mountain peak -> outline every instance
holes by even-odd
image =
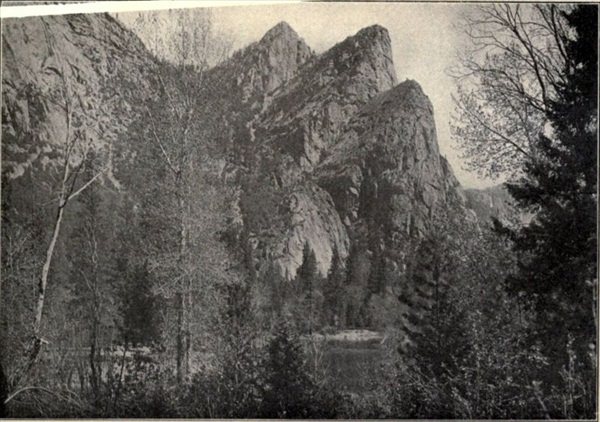
[[[361,29],[356,35],[357,36],[371,36],[383,35],[389,37],[389,31],[384,27],[378,24],[375,24]]]
[[[297,32],[285,21],[281,21],[267,31],[261,40],[261,43],[268,42],[278,38],[292,39],[297,40],[301,39]]]
[[[242,91],[242,103],[253,97],[267,95],[294,77],[301,66],[313,56],[312,50],[288,23],[282,21],[270,29],[260,40],[235,53],[218,72],[223,73],[223,68],[227,68],[235,86]]]
[[[377,74],[378,92],[386,91],[396,85],[397,81],[393,60],[391,41],[388,30],[382,26],[377,24],[362,29],[354,35],[347,38],[342,42],[337,44],[325,54],[331,58],[336,62],[343,62],[348,64],[352,67],[357,66],[358,63],[362,63],[366,66],[377,70]]]

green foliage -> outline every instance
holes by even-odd
[[[216,352],[218,353],[216,367],[219,403],[223,406],[210,411],[222,417],[235,417],[239,415],[249,415],[256,411],[256,405],[259,396],[261,381],[260,368],[261,360],[260,345],[258,341],[259,333],[255,316],[255,310],[252,306],[250,285],[246,283],[236,283],[224,287],[225,305],[221,315],[221,320],[217,326],[219,339]]]
[[[369,294],[374,295],[381,294],[385,289],[387,283],[386,264],[386,260],[383,252],[376,248],[376,251],[373,255],[371,262],[368,281],[367,282],[367,290]]]
[[[384,328],[388,318],[386,314],[389,309],[385,304],[387,293],[387,288],[390,284],[392,276],[388,273],[386,257],[383,250],[376,246],[370,261],[369,274],[367,281],[362,313],[365,317],[364,324],[372,328]],[[374,306],[376,304],[381,306]]]
[[[131,355],[123,358],[118,355],[112,366],[108,369],[107,378],[102,391],[103,395],[96,404],[91,416],[96,417],[113,418],[126,417],[131,418],[150,417],[171,418],[179,416],[176,381],[172,373],[161,365],[155,356],[151,353],[140,351],[133,351]]]
[[[347,327],[357,328],[366,326],[368,322],[367,308],[365,305],[366,286],[369,278],[370,262],[367,250],[360,243],[353,244],[346,262],[346,278],[343,290],[342,326]]]
[[[597,313],[597,197],[597,6],[519,5],[485,5],[466,21],[473,48],[462,62],[467,71],[464,80],[477,81],[475,85],[462,84],[457,103],[458,117],[452,134],[463,144],[470,167],[488,175],[509,174],[515,179],[505,185],[519,206],[533,217],[530,222],[517,228],[506,227],[496,221],[496,231],[514,242],[513,250],[519,258],[518,270],[511,274],[505,274],[511,297],[482,295],[482,300],[498,311],[494,317],[486,316],[485,307],[476,306],[464,316],[468,327],[482,326],[476,332],[495,333],[501,343],[522,345],[509,356],[485,350],[486,339],[468,354],[472,356],[492,356],[521,375],[512,378],[527,393],[521,395],[514,409],[533,417],[593,417],[596,398],[591,392],[595,390]],[[507,307],[518,309],[520,322],[525,314],[527,323],[517,330],[501,312]],[[510,391],[508,383],[498,382],[500,396]],[[493,365],[489,366],[491,379],[499,379]],[[527,358],[548,363],[541,365],[527,364]],[[489,392],[480,391],[493,406]],[[481,322],[473,319],[479,312]],[[523,376],[525,367],[531,372]],[[464,378],[465,383],[474,381]]]
[[[389,372],[394,375],[387,382],[396,384],[387,397],[392,413],[414,418],[509,418],[544,417],[545,413],[538,400],[532,384],[545,369],[545,358],[538,349],[528,344],[529,327],[534,323],[532,314],[527,312],[521,299],[507,295],[504,280],[515,267],[515,259],[510,249],[510,244],[488,229],[466,224],[456,217],[441,219],[430,237],[422,240],[415,252],[415,264],[407,269],[407,276],[412,282],[405,285],[401,294],[403,335],[399,339],[400,358]]]
[[[259,278],[255,295],[259,303],[257,307],[261,314],[260,316],[263,327],[268,327],[282,315],[285,305],[290,299],[290,295],[291,285],[281,275],[278,268],[273,264],[268,264],[267,268]]]

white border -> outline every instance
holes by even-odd
[[[38,5],[34,3],[30,5],[18,5],[2,4],[0,7],[0,15],[2,19],[7,18],[18,18],[43,15],[59,15],[85,13],[120,12],[129,12],[149,10],[160,10],[190,8],[209,7],[246,6],[265,5],[288,4],[302,3],[302,0],[254,0],[250,1],[230,0],[213,1],[209,0],[200,1],[180,0],[176,0],[166,1],[162,0],[160,1],[111,1],[74,3],[47,5]]]

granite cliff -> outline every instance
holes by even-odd
[[[308,50],[299,36],[285,23],[280,23],[259,42],[238,53],[228,62],[214,70],[221,75],[265,51],[276,51],[280,54],[269,56],[273,65],[266,70],[258,59],[244,70],[260,80],[281,80],[280,85],[248,100],[249,95],[242,95],[238,102],[247,104],[246,111],[235,114],[246,121],[231,126],[242,128],[233,138],[240,144],[250,141],[274,158],[268,162],[273,175],[268,183],[273,194],[281,196],[281,201],[290,204],[288,224],[269,242],[256,242],[256,256],[268,257],[277,264],[285,277],[291,280],[302,261],[302,252],[305,242],[316,253],[320,274],[327,274],[334,248],[344,260],[355,243],[381,244],[380,248],[397,249],[409,239],[426,235],[433,216],[443,210],[466,213],[464,194],[448,163],[439,153],[432,104],[415,80],[398,83],[393,63],[390,38],[387,29],[377,25],[365,28],[320,55],[297,53]],[[236,79],[244,86],[238,92],[253,92],[251,79]],[[282,41],[290,44],[290,49],[280,49]],[[273,77],[272,69],[279,69],[280,77]],[[253,156],[258,163],[264,157]],[[380,241],[373,238],[379,232]]]
[[[335,249],[344,261],[352,248],[361,249],[367,255],[386,249],[394,269],[399,267],[411,240],[427,236],[433,220],[449,212],[464,215],[466,222],[489,218],[490,211],[482,205],[476,192],[463,192],[448,162],[439,153],[433,106],[416,81],[397,82],[388,30],[378,25],[365,28],[319,55],[314,53],[307,43],[284,21],[267,32],[262,39],[237,52],[204,75],[203,87],[197,95],[204,97],[206,126],[220,129],[215,135],[223,147],[214,159],[224,161],[223,176],[239,184],[240,195],[232,207],[237,213],[240,238],[251,245],[248,258],[259,272],[273,262],[287,280],[293,279],[301,262],[305,243],[315,252],[320,273],[326,275]],[[118,109],[105,100],[107,91],[116,94],[133,86],[138,99],[151,94],[153,73],[157,62],[137,37],[109,15],[70,15],[3,22],[3,175],[18,176],[26,166],[44,166],[53,159],[37,144],[30,127],[46,132],[46,137],[60,139],[65,128],[64,114],[53,97],[60,91],[60,74],[65,71],[76,81],[74,94],[78,101],[95,101],[111,118],[97,128],[106,136],[127,131],[128,122],[139,112],[122,101]],[[265,206],[263,224],[252,225],[252,207],[261,208],[265,195],[276,205],[272,210]],[[52,63],[58,53],[65,59],[67,71]],[[247,185],[247,180],[253,176],[261,189]],[[269,226],[271,218],[281,223],[275,228]],[[23,95],[26,90],[34,90],[40,95]]]
[[[134,86],[138,98],[142,99],[150,94],[151,86],[150,82],[156,61],[138,38],[110,15],[86,14],[2,20],[2,173],[12,179],[22,174],[27,166],[51,166],[53,159],[49,149],[43,147],[44,141],[59,144],[64,142],[67,125],[65,109],[65,81],[68,81],[68,100],[84,111],[76,116],[80,125],[93,126],[96,134],[93,142],[100,143],[124,133],[136,114],[126,102],[124,94],[126,86]]]

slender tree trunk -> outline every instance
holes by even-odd
[[[7,411],[5,401],[7,400],[9,392],[8,382],[5,374],[1,360],[0,361],[0,418],[4,418],[7,417]]]
[[[598,282],[598,278],[597,278],[592,281],[592,296],[591,294],[592,299],[591,304],[592,302],[592,312],[595,330],[597,332],[598,332],[597,307],[597,296]]]
[[[309,282],[309,335],[312,336],[313,322],[313,283],[311,279]]]
[[[184,343],[183,322],[184,300],[182,291],[176,294],[177,320],[177,336],[176,343],[177,341],[176,360],[176,367],[177,379],[178,383],[182,383],[184,375],[184,355],[183,357]]]
[[[97,402],[99,398],[99,373],[98,366],[97,349],[98,325],[97,308],[95,303],[94,315],[92,325],[90,347],[89,361],[91,373],[91,384],[92,392],[94,397],[94,401]]]
[[[46,253],[46,258],[42,269],[42,273],[38,283],[38,294],[36,302],[33,326],[33,335],[26,368],[25,373],[29,372],[36,362],[42,347],[42,339],[40,336],[42,318],[48,277],[57,241],[59,235],[64,213],[65,201],[61,199],[55,221],[52,237]]]
[[[117,408],[120,397],[122,385],[124,369],[126,361],[127,354],[129,346],[129,342],[126,338],[121,361],[119,376],[117,385],[113,399],[113,417],[117,417],[119,416],[117,411],[118,407]]]
[[[177,338],[177,377],[179,384],[188,373],[189,363],[189,350],[190,346],[189,333],[189,319],[188,298],[189,282],[186,275],[181,281],[181,289],[177,294],[178,317]],[[187,228],[185,220],[185,202],[180,181],[178,181],[178,188],[180,219],[180,242],[179,259],[180,271],[184,272],[183,268],[187,251]]]
[[[192,301],[191,280],[188,280],[187,291],[185,295],[186,303],[184,326],[185,332],[184,355],[184,369],[186,375],[190,372],[190,364],[191,342],[191,330],[192,308]]]

